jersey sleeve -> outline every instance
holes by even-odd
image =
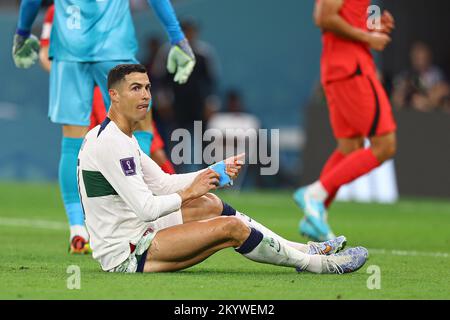
[[[35,20],[39,10],[42,0],[22,0],[20,6],[19,13],[19,17],[17,27],[17,33],[23,36],[29,36],[32,25]]]
[[[54,16],[54,4],[47,9],[44,20],[41,34],[40,39],[40,43],[42,47],[49,46],[50,42],[50,37]]]
[[[169,0],[147,0],[150,5],[154,10],[159,19],[160,20],[169,36],[169,38],[172,44],[175,44],[184,39],[185,37],[182,31],[172,5]]]
[[[144,173],[144,180],[146,184],[150,189],[153,193],[161,195],[169,194],[177,192],[189,186],[194,180],[198,174],[204,170],[183,174],[167,174],[148,156],[145,153],[141,152],[141,161],[142,169]]]
[[[120,143],[120,139],[113,139],[110,137],[103,139],[96,150],[97,167],[102,174],[121,198],[135,213],[142,221],[153,221],[177,210],[180,209],[182,200],[180,196],[175,193],[157,196],[153,194],[146,184],[142,175],[138,172],[136,154],[131,143]]]

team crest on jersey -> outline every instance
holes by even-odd
[[[120,163],[123,171],[126,176],[131,176],[136,174],[136,167],[135,162],[133,157],[129,158],[120,159]]]

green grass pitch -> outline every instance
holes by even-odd
[[[177,273],[145,274],[110,274],[101,271],[99,265],[89,256],[68,256],[68,230],[62,204],[56,184],[34,184],[0,183],[0,222],[0,299],[248,299],[450,299],[450,201],[426,199],[403,199],[395,205],[336,203],[332,209],[329,220],[336,233],[346,235],[350,246],[362,245],[369,248],[370,258],[366,265],[356,273],[343,275],[317,275],[306,273],[297,274],[293,269],[255,263],[244,258],[230,249],[218,253],[195,267]],[[246,213],[288,239],[306,241],[297,232],[297,225],[301,214],[292,201],[290,192],[260,192],[238,193],[223,191],[220,196],[239,210]],[[81,289],[72,291],[67,288],[67,268],[71,265],[78,265],[81,271]],[[372,273],[368,273],[372,265],[379,266],[381,289],[369,289],[367,284]]]

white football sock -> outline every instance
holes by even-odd
[[[252,227],[258,230],[267,236],[272,237],[276,239],[281,242],[285,243],[291,247],[304,253],[308,253],[309,251],[309,246],[305,244],[290,241],[285,239],[266,227],[250,217],[236,210],[236,214],[235,216],[245,223],[246,223],[247,226]]]
[[[84,238],[87,241],[89,241],[89,235],[85,226],[81,225],[72,225],[74,226],[70,226],[70,241],[76,236],[80,236]]]
[[[320,255],[311,255],[309,264],[308,265],[306,269],[308,271],[314,273],[323,273],[322,261],[324,256]]]
[[[307,187],[306,194],[308,196],[315,200],[324,202],[327,198],[328,197],[328,193],[320,181],[321,180],[318,180]]]
[[[260,243],[251,251],[243,254],[247,258],[253,261],[269,264],[298,268],[302,270],[306,269],[310,263],[310,260],[312,256],[299,251],[272,237],[264,235],[264,236]]]
[[[278,240],[272,237],[265,235],[260,231],[254,228],[250,228],[250,233],[248,237],[241,246],[235,249],[236,251],[252,261],[268,264],[290,267],[296,268],[297,271],[301,271],[305,270],[314,273],[330,273],[330,267],[326,270],[324,269],[329,263],[328,259],[333,260],[334,256],[312,255],[301,252]]]
[[[298,272],[303,270],[314,273],[331,273],[330,270],[325,270],[328,260],[333,260],[335,256],[312,255],[306,254],[295,249],[271,237],[263,235],[264,236],[260,243],[251,251],[243,254],[247,258],[253,261],[263,263],[296,268]]]

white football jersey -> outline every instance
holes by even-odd
[[[85,221],[90,237],[90,242],[94,259],[98,260],[105,271],[112,269],[127,259],[130,254],[130,243],[136,244],[147,228],[157,226],[157,219],[180,210],[182,199],[176,192],[190,185],[199,172],[171,175],[164,173],[158,165],[140,149],[135,136],[130,137],[120,130],[114,122],[107,118],[103,123],[90,130],[86,136],[79,154],[78,165],[78,180],[80,197],[85,215]]]

